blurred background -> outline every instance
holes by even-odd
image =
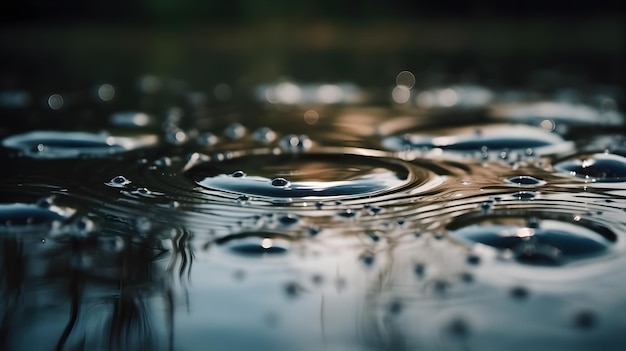
[[[475,81],[491,85],[516,85],[540,89],[552,84],[582,85],[591,81],[624,85],[624,20],[617,1],[515,1],[511,2],[483,1],[464,2],[449,0],[427,1],[294,1],[280,0],[269,2],[249,0],[219,1],[168,1],[164,0],[127,2],[119,0],[85,2],[76,0],[48,1],[29,0],[2,4],[0,39],[1,51],[0,88],[13,89],[25,85],[32,87],[75,85],[98,80],[133,82],[141,73],[175,77],[196,86],[209,85],[221,82],[251,84],[285,78],[301,81],[350,81],[357,84],[378,86],[392,84],[398,71],[407,70],[414,72],[419,82],[438,84],[447,81]]]

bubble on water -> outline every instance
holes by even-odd
[[[560,172],[568,173],[573,176],[594,182],[626,182],[626,158],[619,155],[603,153],[597,153],[581,159],[577,158],[560,162],[553,167]]]
[[[243,156],[220,162],[208,162],[199,164],[190,168],[186,173],[203,187],[280,202],[288,201],[308,201],[323,198],[354,197],[373,194],[399,187],[414,179],[421,184],[430,180],[430,173],[426,170],[414,169],[414,174],[404,163],[365,156],[333,154],[307,154],[294,158],[290,155],[257,155]],[[255,172],[245,177],[233,177],[235,171],[244,166],[246,170]],[[289,174],[289,180],[280,177]],[[320,207],[324,203],[319,203],[315,206]]]
[[[299,222],[300,220],[301,219],[297,216],[292,214],[285,214],[287,215],[283,215],[278,218],[279,223],[285,226],[290,226],[295,224]]]
[[[396,85],[398,86],[402,86],[408,88],[412,88],[416,81],[415,77],[413,73],[405,70],[398,73],[396,77]]]
[[[467,243],[477,243],[489,246],[501,250],[510,251],[519,262],[530,264],[549,265],[558,264],[571,259],[599,254],[607,251],[615,238],[615,234],[607,228],[582,220],[572,223],[550,219],[535,219],[533,225],[521,224],[526,222],[523,218],[513,217],[492,217],[486,216],[481,221],[451,231],[452,237]]]
[[[6,204],[0,204],[0,232],[9,231],[20,231],[39,230],[51,228],[55,222],[62,222],[69,218],[75,211],[66,208],[62,208],[51,204],[44,206],[40,204],[14,203]]]
[[[224,135],[230,139],[232,140],[236,140],[240,139],[244,136],[246,132],[246,128],[242,125],[239,123],[233,123],[226,127],[224,131]]]
[[[345,218],[352,218],[356,216],[357,214],[357,212],[352,209],[348,208],[337,213],[338,215],[339,216]]]
[[[240,170],[238,170],[230,174],[231,177],[236,178],[242,178],[246,176],[246,173]]]
[[[518,186],[523,187],[532,187],[537,186],[544,185],[547,183],[546,182],[540,179],[536,178],[532,176],[525,175],[521,175],[519,176],[515,176],[507,179],[507,182],[518,185]]]
[[[121,112],[116,112],[112,114],[109,118],[110,123],[115,126],[119,127],[134,128],[144,127],[150,125],[152,122],[152,117],[144,112],[128,111]]]
[[[104,134],[96,134],[81,132],[38,131],[11,136],[4,139],[2,144],[6,147],[19,150],[25,155],[35,158],[72,158],[80,156],[99,156],[122,152],[145,146],[155,143],[157,138],[139,138],[117,137]]]
[[[281,187],[286,187],[290,185],[290,182],[284,178],[281,178],[280,177],[272,179],[271,184],[272,186]]]
[[[271,129],[268,127],[261,127],[257,129],[252,133],[252,135],[253,139],[258,142],[267,144],[275,140],[277,136],[275,132]]]
[[[246,195],[242,195],[238,197],[237,196],[237,201],[239,205],[247,205],[250,201],[250,197]]]
[[[532,200],[536,197],[536,193],[532,192],[525,191],[522,191],[511,194],[511,196],[514,198],[521,201],[528,201]]]
[[[226,248],[232,252],[238,254],[248,256],[277,255],[286,254],[289,250],[290,244],[287,236],[269,232],[247,232],[245,233],[241,233],[229,235],[215,241],[218,245]]]
[[[303,152],[309,150],[313,144],[311,140],[308,136],[304,135],[289,134],[285,136],[279,141],[279,145],[282,150],[288,152]]]
[[[523,154],[529,148],[533,149],[535,154],[549,154],[567,151],[573,148],[573,143],[564,141],[559,135],[547,132],[541,128],[522,126],[504,126],[502,127],[494,127],[484,130],[479,133],[467,133],[452,135],[441,135],[437,136],[413,134],[403,134],[399,136],[392,136],[385,138],[382,142],[383,146],[389,149],[397,151],[416,150],[428,150],[439,149],[446,152],[454,153],[494,155],[500,157],[502,152],[506,151],[505,157],[508,157],[508,153],[515,151]]]
[[[105,83],[98,86],[96,90],[96,94],[99,100],[103,101],[104,102],[108,102],[112,100],[115,96],[116,91],[114,86],[110,84]]]
[[[46,101],[49,108],[53,110],[60,110],[64,105],[64,99],[62,95],[58,94],[53,94],[48,97],[47,101]]]

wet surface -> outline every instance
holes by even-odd
[[[618,349],[624,342],[626,244],[626,162],[624,156],[623,117],[616,107],[619,96],[592,97],[569,103],[546,93],[541,104],[521,93],[513,104],[506,93],[473,84],[414,88],[415,76],[403,70],[392,86],[376,95],[354,83],[268,82],[243,89],[225,84],[215,88],[212,99],[203,99],[191,90],[162,91],[169,81],[157,76],[141,77],[136,106],[129,110],[116,105],[116,84],[98,84],[94,111],[102,114],[93,128],[61,126],[31,130],[5,130],[1,137],[0,209],[1,295],[0,349],[177,350],[209,349],[302,350],[413,350],[555,350]],[[17,91],[0,94],[3,111],[36,111],[46,116],[73,109],[78,103],[59,95],[45,95],[44,107],[29,105]],[[184,103],[161,103],[183,97]]]

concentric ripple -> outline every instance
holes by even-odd
[[[559,171],[568,173],[576,177],[585,179],[596,182],[622,182],[626,181],[626,158],[622,156],[611,154],[594,154],[585,158],[562,161],[554,166]]]
[[[458,228],[453,224],[452,237],[466,243],[479,243],[512,253],[514,257],[518,262],[526,264],[551,265],[559,264],[575,259],[599,254],[608,250],[613,242],[617,239],[616,235],[607,228],[588,221],[580,220],[573,222],[557,219],[540,219],[533,217],[493,216],[471,221]]]
[[[399,160],[357,155],[318,153],[320,154],[284,155],[249,155],[220,162],[209,162],[200,164],[190,169],[187,173],[198,184],[208,189],[260,198],[304,200],[309,199],[323,199],[341,197],[362,197],[396,189],[410,183],[423,183],[429,180],[432,176],[428,170],[415,167]]]
[[[135,138],[112,136],[105,134],[99,134],[83,132],[43,131],[36,131],[27,133],[11,136],[3,140],[3,146],[21,151],[24,155],[35,158],[46,158],[51,159],[72,158],[80,156],[99,156],[127,151],[141,147],[156,142],[156,137]]]
[[[503,150],[510,151],[521,151],[525,153],[542,154],[548,154],[560,152],[570,149],[572,144],[564,140],[559,136],[539,128],[524,126],[505,126],[503,127],[493,127],[485,130],[477,129],[470,133],[443,135],[406,134],[401,136],[392,136],[383,140],[382,145],[389,149],[398,151],[413,150],[423,150],[440,149],[451,153],[498,152]]]

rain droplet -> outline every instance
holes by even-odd
[[[278,187],[286,187],[290,185],[290,182],[284,178],[273,178],[271,182],[272,185]]]
[[[231,177],[236,178],[241,178],[246,176],[246,173],[240,170],[238,170],[230,174]]]
[[[524,187],[525,186],[531,187],[534,186],[542,185],[546,184],[546,182],[537,178],[536,178],[532,176],[523,175],[519,176],[515,176],[508,179],[506,180],[509,182],[516,185]]]
[[[216,243],[227,248],[232,252],[243,255],[250,256],[256,256],[268,254],[273,255],[278,255],[287,253],[289,249],[289,242],[286,237],[272,233],[256,232],[252,233],[243,233],[231,235],[218,239]]]
[[[278,220],[282,225],[289,226],[293,225],[299,222],[299,217],[291,214],[285,214],[287,215],[280,216],[278,219]]]

